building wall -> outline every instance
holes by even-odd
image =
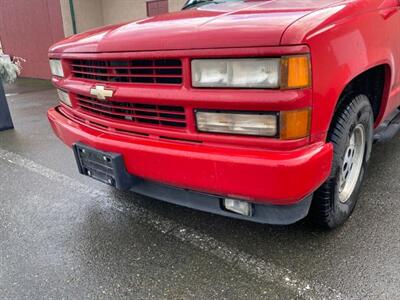
[[[75,15],[76,19],[77,31],[82,32],[92,28],[113,24],[137,20],[142,19],[147,17],[146,0],[74,0]],[[66,36],[73,35],[72,20],[70,12],[69,0],[61,0],[61,5],[64,31]],[[187,0],[168,0],[169,11],[177,11],[181,9],[186,1]]]
[[[21,76],[40,78],[50,78],[50,73],[48,59],[48,50],[49,46],[63,38],[64,34],[63,30],[60,3],[53,0],[0,0],[0,38],[3,50],[7,54],[24,58],[27,62],[23,64],[24,69]]]
[[[146,17],[146,1],[142,0],[102,0],[103,10],[103,15],[104,25],[114,24],[124,22],[141,19]]]
[[[176,11],[180,11],[185,3],[186,3],[186,0],[169,0],[169,11],[171,12]]]
[[[102,2],[101,0],[73,0],[75,15],[77,30],[78,32],[82,32],[92,28],[98,27],[104,25]],[[65,36],[69,36],[73,34],[72,18],[71,13],[70,7],[69,0],[60,0],[63,20],[63,25]]]

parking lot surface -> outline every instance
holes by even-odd
[[[334,231],[322,231],[305,220],[290,226],[267,226],[225,218],[195,211],[125,192],[120,192],[78,174],[72,152],[54,136],[46,118],[46,110],[57,104],[56,92],[46,81],[19,80],[16,85],[5,86],[16,129],[0,133],[0,294],[2,299],[134,298],[143,299],[386,299],[400,298],[400,154],[400,135],[388,143],[375,145],[367,176],[356,211],[345,225]]]

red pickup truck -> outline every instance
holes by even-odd
[[[58,91],[60,105],[49,110],[48,117],[56,135],[73,150],[81,173],[123,190],[128,190],[172,203],[212,213],[268,224],[291,224],[309,215],[319,224],[331,229],[345,222],[353,211],[369,160],[373,142],[393,138],[400,126],[400,79],[398,69],[400,62],[400,44],[397,31],[400,26],[400,0],[281,0],[257,1],[189,0],[182,11],[124,24],[108,26],[73,36],[52,46],[49,51],[52,81]]]

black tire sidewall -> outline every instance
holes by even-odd
[[[340,126],[335,124],[329,134],[328,140],[334,145],[334,157],[332,167],[331,174],[328,180],[332,180],[334,184],[331,185],[334,190],[332,192],[332,211],[330,223],[330,227],[335,227],[341,224],[350,216],[356,205],[359,193],[367,168],[371,152],[373,137],[373,112],[368,98],[364,95],[359,95],[354,98],[349,105],[340,112],[342,115],[335,122],[340,122]],[[365,149],[361,171],[354,189],[348,200],[343,204],[339,199],[339,182],[344,156],[354,129],[359,124],[363,124],[365,132]],[[338,140],[332,139],[333,135],[341,135],[342,138]],[[339,133],[339,127],[342,131]]]

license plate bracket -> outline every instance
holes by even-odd
[[[81,143],[77,143],[73,145],[73,149],[78,167],[79,172],[84,175],[88,176],[99,181],[122,190],[129,190],[135,178],[126,171],[125,164],[122,155],[117,153],[102,151],[88,146]]]

